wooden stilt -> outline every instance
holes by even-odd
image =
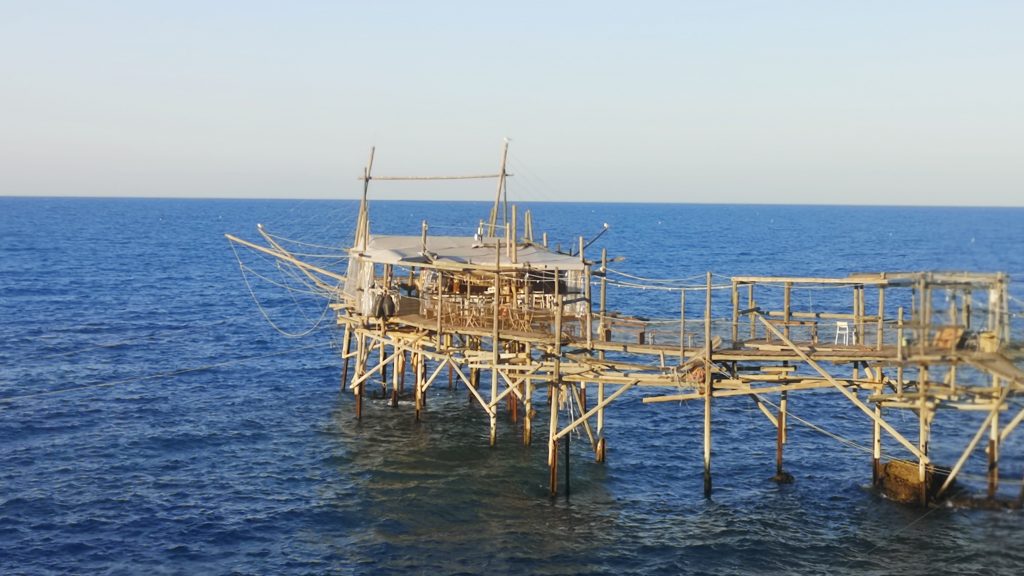
[[[396,368],[399,374],[398,383],[398,387],[400,396],[405,393],[405,381],[408,363],[408,351],[403,351],[400,356],[396,358],[397,365]]]
[[[686,331],[685,324],[686,310],[686,289],[680,289],[680,311],[679,354],[679,364],[682,365],[684,363],[686,355]]]
[[[705,328],[704,389],[704,494],[706,498],[711,496],[712,488],[711,465],[711,429],[712,391],[712,367],[711,356],[712,352],[711,335],[711,288],[712,274],[708,272],[706,278]]]
[[[783,452],[784,446],[787,440],[787,420],[788,398],[788,391],[783,391],[781,395],[777,420],[776,459],[776,474],[774,478],[777,483],[788,483],[793,481],[792,476],[784,471],[783,464]]]
[[[344,329],[342,353],[342,372],[340,384],[341,391],[344,392],[346,388],[348,380],[348,374],[350,354],[352,333],[350,324],[346,323]]]
[[[874,407],[875,417],[873,421],[872,450],[872,483],[875,488],[880,486],[882,473],[881,454],[882,445],[881,438],[881,428],[880,424],[881,416],[881,409],[880,405],[876,403]]]
[[[381,367],[379,372],[381,377],[380,381],[384,392],[387,393],[388,381],[388,376],[386,358],[386,344],[383,338],[381,338],[379,344],[379,359],[378,363]]]
[[[604,411],[603,404],[605,397],[605,385],[604,381],[599,381],[597,395],[598,395],[597,402],[599,407],[597,415],[597,443],[595,453],[595,460],[600,463],[605,462],[606,450],[606,442],[604,434]]]
[[[425,393],[424,386],[424,360],[422,354],[414,354],[412,359],[413,361],[415,376],[415,417],[416,421],[420,421],[422,411],[424,407],[424,397]]]
[[[878,289],[878,303],[876,327],[876,350],[882,350],[884,341],[884,325],[885,303],[885,296],[886,292],[884,287],[880,286]]]
[[[990,434],[988,448],[988,471],[987,475],[988,483],[987,494],[989,499],[995,499],[998,493],[999,475],[999,453],[1000,445],[999,422],[999,410],[1001,403],[997,402],[993,407],[994,413],[990,425]],[[993,388],[999,389],[999,377],[993,376]]]
[[[501,292],[500,253],[500,240],[496,250],[496,271],[494,277],[494,296],[492,338],[492,350],[491,391],[490,400],[493,401],[497,398],[499,381],[498,366],[500,359],[500,320]],[[497,405],[489,413],[489,442],[492,447],[496,445],[497,429]]]
[[[552,399],[550,406],[549,437],[548,446],[548,461],[550,474],[549,483],[549,492],[552,497],[557,495],[557,464],[558,448],[556,437],[558,430],[558,418],[560,386],[555,380],[548,386],[551,390],[550,396]]]
[[[790,338],[791,306],[791,301],[792,283],[787,281],[784,285],[784,298],[783,321],[783,333],[786,338]]]
[[[366,359],[369,352],[367,344],[363,335],[358,333],[357,338],[357,353],[354,379],[358,380],[365,370]],[[362,412],[364,381],[359,382],[353,391],[355,402],[355,410],[357,420],[361,420]]]
[[[398,352],[394,357],[393,361],[395,365],[392,374],[392,390],[390,404],[394,408],[398,407],[400,379],[402,359],[402,353]],[[386,365],[382,369],[386,369]]]
[[[752,310],[756,307],[754,296],[754,283],[752,282],[748,284],[747,296],[747,306],[748,310]],[[750,328],[749,337],[753,340],[756,336],[756,326],[755,317],[753,314],[749,314],[750,318]]]
[[[570,472],[570,446],[572,433],[570,433],[565,435],[564,458],[564,464],[565,470],[564,474],[565,482],[565,495],[568,500],[571,491]]]
[[[731,290],[731,347],[738,347],[739,319],[739,285],[737,281],[733,279]]]
[[[532,421],[533,409],[532,405],[533,387],[533,378],[527,377],[524,383],[524,397],[523,401],[524,405],[523,432],[523,442],[526,447],[532,444]],[[529,346],[527,343],[527,355],[529,358]]]
[[[921,506],[928,506],[930,496],[927,475],[927,459],[930,430],[930,408],[927,401],[927,369],[922,366],[920,373],[919,388],[918,392],[920,396],[918,409],[919,415],[919,429],[918,448],[921,455],[918,459],[918,480],[920,484],[919,502]]]

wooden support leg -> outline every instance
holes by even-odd
[[[711,294],[712,277],[711,273],[707,272],[706,304],[704,317],[705,325],[705,361],[704,394],[705,398],[703,459],[704,463],[704,497],[710,498],[712,490],[711,465],[711,424],[713,391],[712,390],[712,373],[711,318]]]
[[[382,338],[379,345],[379,363],[381,366],[380,372],[381,378],[380,382],[384,393],[386,393],[388,385],[388,379],[387,366],[385,361],[386,359],[386,346],[385,342]]]
[[[397,363],[396,368],[399,373],[399,382],[398,380],[399,395],[404,394],[405,390],[405,381],[408,362],[407,364],[408,356],[408,351],[403,351],[400,356],[396,360]]]
[[[525,389],[524,396],[523,442],[526,447],[532,444],[532,410],[533,382],[528,376],[524,384]]]
[[[569,498],[571,490],[570,477],[570,447],[572,432],[564,435],[565,440],[564,453],[564,463],[565,471],[564,476],[565,494],[567,499]]]
[[[595,461],[601,463],[605,462],[606,450],[606,444],[604,434],[604,407],[598,409],[597,420],[597,440],[595,452]],[[600,407],[605,400],[605,382],[598,382],[597,401]]]
[[[927,464],[926,457],[928,450],[931,414],[926,399],[926,393],[927,386],[922,386],[921,392],[921,398],[919,408],[919,435],[918,448],[922,455],[919,459],[918,481],[920,482],[920,490],[919,501],[922,506],[928,506],[930,496],[927,475]]]
[[[479,369],[474,368],[470,368],[470,380],[472,384],[475,389],[479,390],[480,374]],[[471,392],[467,392],[468,397],[468,401],[471,406],[475,399],[475,395]]]
[[[352,336],[351,331],[351,327],[347,322],[345,325],[343,340],[342,356],[343,360],[342,365],[342,373],[340,385],[341,390],[344,391],[348,382],[349,358],[351,346],[351,340]]]
[[[492,448],[496,445],[497,429],[497,416],[498,406],[496,403],[489,414],[489,444]],[[496,367],[492,369],[492,374],[491,395],[488,401],[494,401],[498,395],[498,381],[499,377],[498,370]]]
[[[399,395],[399,387],[402,359],[401,352],[395,356],[394,361],[395,366],[392,375],[392,390],[390,404],[392,408],[398,407]]]
[[[992,419],[990,430],[990,437],[987,451],[988,453],[988,489],[987,493],[989,499],[995,499],[998,491],[999,477],[999,416],[997,412]],[[994,409],[998,411],[998,404]]]
[[[711,463],[711,398],[712,396],[710,388],[705,389],[705,401],[703,449],[704,477],[704,497],[710,497],[712,490]]]
[[[558,423],[558,395],[560,391],[555,383],[551,383],[549,387],[549,396],[552,400],[550,406],[549,438],[548,445],[549,452],[548,457],[548,461],[550,472],[549,484],[550,486],[550,494],[552,497],[557,495],[557,462],[558,450],[556,438]]]
[[[507,405],[510,421],[514,423],[518,422],[518,397],[515,393],[511,393],[506,398]],[[521,388],[516,384],[516,390],[521,390]]]
[[[787,439],[787,421],[788,391],[782,391],[781,396],[777,421],[776,456],[776,473],[774,480],[779,483],[789,483],[793,481],[793,477],[784,471],[783,466],[783,449]]]
[[[873,487],[879,488],[882,476],[881,451],[881,427],[879,423],[881,416],[881,409],[880,405],[876,404],[874,409],[876,417],[873,421],[873,458],[872,473]]]
[[[364,372],[368,353],[367,344],[363,336],[359,334],[357,344],[357,351],[356,364],[354,374],[354,379],[358,380]],[[355,409],[357,420],[361,420],[362,412],[363,392],[365,381],[358,384],[353,391],[356,405]]]
[[[422,355],[416,354],[412,357],[415,375],[415,417],[416,421],[420,421],[422,412],[424,405],[424,397],[425,393],[424,386],[424,361]]]

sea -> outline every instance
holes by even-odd
[[[569,492],[549,497],[544,392],[532,447],[522,446],[520,425],[501,413],[496,447],[489,447],[487,418],[460,387],[434,386],[419,423],[408,398],[391,408],[384,399],[368,397],[357,422],[352,395],[341,391],[340,337],[328,309],[295,271],[226,241],[225,232],[262,243],[257,223],[295,253],[344,272],[343,248],[351,243],[358,204],[353,200],[244,200],[0,197],[0,574],[791,574],[1020,574],[1024,569],[1024,511],[945,506],[923,509],[892,502],[871,489],[870,421],[836,393],[793,393],[785,466],[795,482],[775,484],[775,429],[748,398],[716,402],[713,413],[712,496],[703,496],[702,402],[642,404],[638,394],[627,394],[608,410],[606,463],[595,463],[585,435],[572,437]],[[679,318],[679,292],[638,288],[639,278],[702,286],[709,270],[716,286],[734,275],[844,276],[855,272],[937,270],[1004,271],[1011,277],[1011,315],[1019,325],[1024,297],[1024,209],[533,202],[516,206],[531,210],[534,234],[568,250],[587,238],[587,258],[606,250],[621,283],[609,289],[609,307],[648,317]],[[372,232],[418,235],[425,220],[430,234],[471,235],[490,210],[487,202],[373,201]],[[932,451],[948,467],[975,431],[957,426],[958,412],[937,415]],[[1019,430],[1002,446],[1001,497],[1015,500],[1024,476],[1024,432]],[[985,457],[981,449],[968,463],[962,489],[984,494]],[[793,303],[813,309],[830,296],[795,290]],[[891,419],[916,439],[916,417],[893,412]],[[704,294],[693,291],[686,305],[699,315]]]

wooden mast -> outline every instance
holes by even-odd
[[[504,211],[503,222],[507,222],[507,196],[505,192],[507,156],[509,141],[505,138],[498,177],[498,182],[495,200],[489,216],[489,223],[488,232],[489,236],[496,236],[496,228],[498,212],[500,206],[504,205]]]

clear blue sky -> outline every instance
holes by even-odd
[[[511,197],[533,200],[989,205],[1024,206],[1024,2],[966,1],[443,2],[13,1],[0,1],[0,194],[240,197],[357,197],[368,148],[377,145],[377,174],[467,173],[496,170],[503,136],[512,138]],[[416,186],[380,183],[372,189],[377,198],[490,198],[492,183]]]

